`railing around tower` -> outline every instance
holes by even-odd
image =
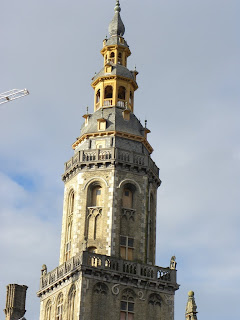
[[[135,166],[135,165],[141,167],[150,169],[157,176],[159,176],[159,169],[151,158],[150,156],[141,153],[137,153],[132,151],[116,148],[104,148],[100,149],[81,150],[75,153],[75,154],[70,160],[65,163],[65,173],[72,169],[75,165],[79,164],[90,163],[106,162],[111,161],[116,161],[124,163]]]
[[[132,277],[136,276],[137,278],[155,281],[176,284],[176,269],[164,268],[157,266],[146,265],[136,262],[120,259],[114,257],[103,255],[98,254],[85,251],[75,256],[66,262],[47,274],[42,275],[40,283],[40,291],[47,287],[54,284],[58,281],[63,281],[68,278],[74,273],[81,270],[85,270],[89,268],[98,269],[104,271],[113,272],[120,275],[122,274],[129,275]]]
[[[107,106],[112,106],[113,104],[113,100],[111,99],[104,99],[104,104],[102,105]]]

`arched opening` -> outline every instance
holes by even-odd
[[[91,253],[96,253],[97,252],[97,248],[93,246],[89,247],[88,246],[87,251]]]
[[[105,63],[107,63],[108,57],[106,53],[105,58]]]
[[[57,300],[56,309],[56,320],[63,320],[63,295],[61,292],[58,296]]]
[[[121,301],[120,310],[120,320],[133,320],[134,318],[134,298],[135,294],[129,289],[125,289],[127,290],[124,290]]]
[[[110,106],[112,105],[113,91],[113,87],[109,85],[105,87],[104,96],[104,106]]]
[[[122,66],[122,54],[120,51],[118,54],[118,64],[121,64]]]
[[[105,94],[104,98],[107,99],[111,99],[113,95],[113,90],[112,86],[106,86],[105,89]]]
[[[96,102],[97,104],[100,100],[100,88],[97,92],[96,97]]]
[[[50,300],[49,299],[46,305],[45,312],[45,320],[51,320],[51,315],[52,305],[52,301]]]
[[[113,63],[115,63],[115,53],[113,52],[111,52],[110,57],[110,61]]]
[[[65,248],[65,261],[68,261],[66,260],[70,259],[71,254],[71,250],[72,232],[73,219],[74,207],[74,192],[72,189],[69,194],[68,201],[67,214],[66,229]]]
[[[125,100],[126,94],[126,88],[124,86],[120,86],[118,90],[118,99]]]
[[[74,316],[75,302],[75,298],[76,290],[74,284],[69,291],[68,298],[68,315],[67,320],[74,320]]]
[[[130,92],[129,103],[132,108],[133,105],[133,94],[131,90]]]

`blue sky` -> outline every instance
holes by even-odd
[[[240,3],[236,0],[195,0],[150,1],[121,0],[122,18],[126,28],[125,37],[132,52],[129,62],[129,68],[137,67],[139,88],[135,96],[135,113],[142,122],[147,118],[150,131],[149,140],[154,149],[153,158],[160,168],[161,185],[158,196],[157,265],[168,266],[172,254],[177,256],[178,280],[181,286],[176,294],[175,320],[183,320],[188,290],[194,290],[199,312],[199,319],[224,320],[237,317],[238,311],[240,272],[239,236],[240,146],[239,139],[240,99],[239,82],[240,68],[239,19]],[[79,134],[86,106],[93,110],[93,91],[90,85],[92,75],[101,69],[103,61],[99,52],[113,14],[114,0],[70,1],[55,1],[12,0],[2,1],[0,15],[1,61],[0,93],[15,88],[28,88],[30,96],[0,106],[0,218],[0,249],[2,254],[0,268],[0,309],[4,309],[6,286],[9,282],[29,285],[27,300],[27,319],[37,320],[39,316],[39,301],[35,294],[38,289],[41,265],[45,262],[51,270],[58,264],[60,240],[63,192],[63,184],[61,180],[65,162],[73,155],[71,145]]]

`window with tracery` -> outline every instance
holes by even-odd
[[[95,240],[101,238],[102,232],[102,219],[103,201],[102,196],[103,196],[102,192],[102,188],[101,186],[97,184],[93,184],[89,189],[89,201],[87,210],[86,229],[86,235],[87,239],[91,240]]]
[[[120,236],[120,255],[122,259],[129,260],[133,260],[134,241],[134,238],[126,236]]]
[[[49,299],[46,305],[45,312],[45,320],[51,320],[52,303],[51,299],[50,301]]]
[[[70,290],[68,296],[68,315],[67,320],[74,320],[74,314],[75,304],[75,300],[76,290],[74,285],[73,285]]]
[[[63,320],[63,295],[61,292],[58,296],[57,300],[56,309],[56,320]]]
[[[134,293],[132,290],[128,289],[124,290],[124,291],[122,296],[120,310],[121,308],[120,315],[120,320],[133,320],[134,318]]]
[[[65,260],[66,262],[69,258],[70,260],[71,252],[72,232],[73,219],[74,205],[74,192],[72,189],[69,194],[67,212],[67,222],[66,229],[65,248]]]

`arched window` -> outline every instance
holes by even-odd
[[[75,285],[73,285],[69,291],[68,298],[68,315],[67,320],[74,320],[74,316],[75,302],[75,298],[76,292]]]
[[[67,212],[67,218],[66,229],[65,248],[65,261],[68,261],[66,260],[70,259],[71,254],[71,250],[72,232],[73,219],[74,205],[74,192],[72,189],[69,194]]]
[[[126,94],[126,88],[124,86],[120,86],[118,90],[118,99],[125,100]]]
[[[104,98],[107,99],[112,99],[113,95],[113,90],[112,86],[106,86],[105,89],[105,93]]]
[[[49,299],[46,305],[45,312],[45,320],[51,320],[52,303],[51,299],[50,301]]]
[[[57,300],[56,309],[56,320],[63,320],[63,295],[61,292],[58,296]]]
[[[118,64],[122,64],[122,54],[120,51],[118,54]]]
[[[135,295],[133,291],[129,289],[125,289],[122,295],[120,310],[121,308],[120,315],[120,320],[133,320],[134,318],[134,297]]]
[[[97,105],[100,101],[100,89],[99,89],[96,94],[96,103]]]
[[[111,52],[110,57],[110,61],[113,63],[115,63],[115,53],[113,52]]]
[[[88,252],[92,253],[96,253],[97,249],[96,247],[90,246],[92,247],[88,247],[87,250]]]

